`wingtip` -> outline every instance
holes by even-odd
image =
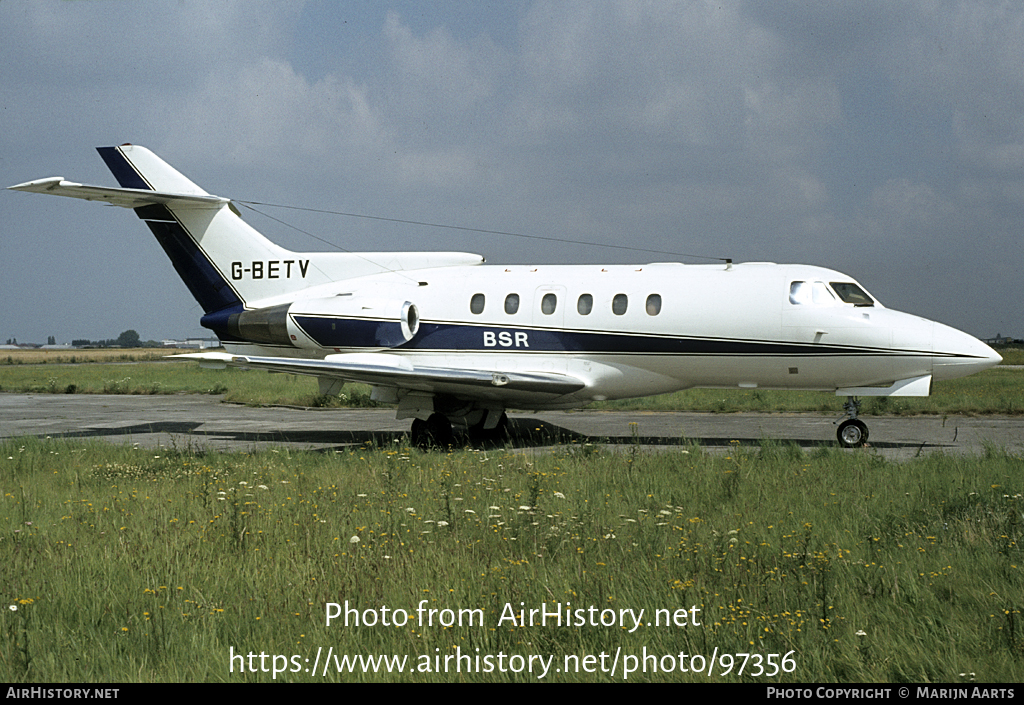
[[[48,177],[6,187],[9,190],[24,191],[29,192],[45,190],[57,186],[64,181],[64,177],[60,176]]]

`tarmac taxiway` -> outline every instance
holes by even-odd
[[[219,396],[193,395],[140,396],[104,395],[0,394],[0,438],[25,436],[97,439],[146,447],[169,447],[229,451],[285,446],[298,449],[339,450],[368,443],[383,445],[407,440],[409,421],[397,421],[392,409],[314,409],[283,407],[252,407],[223,403]],[[588,410],[568,412],[511,413],[513,447],[538,448],[560,444],[603,444],[613,449],[634,444],[666,449],[696,443],[713,452],[741,446],[758,446],[766,439],[795,443],[806,449],[836,444],[834,417],[805,413],[614,412]],[[907,459],[925,453],[980,454],[989,446],[1015,453],[1024,452],[1024,417],[955,416],[863,417],[870,429],[869,450],[896,459]]]

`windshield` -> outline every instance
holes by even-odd
[[[851,282],[829,282],[832,288],[843,302],[859,306],[873,306],[875,302],[870,296],[857,285]]]

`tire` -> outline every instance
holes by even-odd
[[[837,439],[842,446],[848,448],[861,447],[865,445],[867,441],[869,433],[866,425],[858,419],[850,419],[839,425],[837,432]]]
[[[410,434],[411,445],[425,452],[429,447],[429,443],[426,431],[426,421],[415,417],[412,422]]]
[[[423,451],[434,449],[446,450],[454,446],[455,440],[451,422],[442,414],[434,413],[425,421],[418,419],[413,420],[411,431],[411,444]]]

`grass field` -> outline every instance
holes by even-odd
[[[132,349],[112,348],[85,348],[64,350],[25,349],[0,351],[0,365],[74,364],[104,362],[130,362],[162,359],[172,352],[163,348],[136,348]]]
[[[994,450],[979,458],[931,456],[896,465],[870,453],[771,444],[714,457],[693,446],[667,453],[568,448],[528,456],[507,451],[424,454],[400,445],[324,454],[281,450],[247,454],[167,453],[72,441],[24,439],[0,443],[0,550],[6,558],[0,577],[0,682],[265,681],[284,681],[430,681],[911,682],[916,683],[1019,682],[1024,678],[1024,557],[1021,553],[1023,460]],[[521,609],[583,610],[584,626],[525,625],[507,618]],[[373,670],[337,660],[344,656],[406,656],[403,673]],[[326,624],[327,604],[347,602],[355,612]],[[640,627],[623,611],[644,609]]]
[[[334,454],[275,449],[253,453],[155,451],[83,441],[24,438],[0,443],[0,682],[366,681],[745,682],[1019,682],[1024,675],[1023,459],[992,448],[979,458],[932,455],[897,465],[871,452],[768,443],[712,456],[693,445],[653,454],[639,444],[613,454],[597,446],[564,446],[529,455],[505,449],[424,454],[399,443]],[[0,365],[0,390],[42,393],[216,393],[245,403],[323,404],[312,379],[234,370],[200,370],[194,363],[79,361]],[[1020,413],[1021,370],[999,369],[937,386],[932,397],[864,401],[866,413]],[[827,394],[701,390],[602,407],[837,411],[842,400]],[[569,613],[579,625],[529,624],[529,610]],[[330,605],[348,601],[350,625],[325,619]],[[366,388],[356,386],[340,404],[367,404]],[[406,659],[355,663],[341,658]]]

